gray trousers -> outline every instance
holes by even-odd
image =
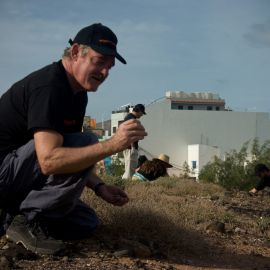
[[[91,168],[84,171],[72,174],[62,174],[46,176],[42,174],[37,160],[35,148],[33,139],[26,144],[11,153],[7,155],[0,167],[0,208],[4,208],[7,212],[12,214],[23,213],[30,222],[37,217],[40,219],[45,220],[55,235],[59,238],[66,238],[75,239],[82,238],[91,233],[98,225],[99,221],[93,209],[89,208],[86,204],[79,200],[81,194],[89,179],[89,172]],[[73,147],[78,147],[93,144],[98,141],[96,135],[89,133],[74,133],[64,135],[64,146]],[[78,235],[73,234],[77,231]],[[69,234],[69,238],[65,233]]]

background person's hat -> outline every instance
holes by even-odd
[[[164,154],[160,154],[158,158],[153,158],[156,159],[157,159],[163,162],[163,164],[164,162],[167,168],[172,168],[173,166],[169,163],[169,159],[170,159],[168,155]]]
[[[112,31],[112,30],[105,26],[100,23],[95,23],[80,30],[75,37],[74,40],[69,39],[70,46],[76,43],[83,45],[86,45],[90,47],[94,50],[104,55],[108,55],[115,56],[118,60],[124,64],[126,64],[126,60],[121,56],[118,53],[116,47],[118,41],[116,36]]]
[[[133,111],[137,112],[141,112],[145,115],[146,115],[145,108],[146,107],[142,104],[138,104],[133,107]]]

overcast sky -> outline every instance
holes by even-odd
[[[68,39],[73,38],[80,29],[95,22],[101,22],[111,28],[118,36],[118,50],[129,64],[124,65],[117,61],[107,80],[99,89],[97,93],[88,93],[89,102],[86,114],[99,120],[109,118],[112,111],[127,103],[141,103],[148,104],[165,95],[165,91],[208,92],[217,93],[226,100],[226,106],[238,111],[255,111],[270,112],[270,0],[126,0],[22,0],[0,0],[0,95],[15,82],[35,70],[60,59],[63,50],[68,44]]]

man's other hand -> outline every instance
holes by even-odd
[[[104,184],[106,185],[102,185],[99,189],[98,195],[104,200],[107,202],[117,206],[121,206],[125,204],[129,201],[129,199],[127,195],[124,191],[119,188],[115,186],[108,185]]]

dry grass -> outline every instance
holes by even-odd
[[[154,246],[167,258],[173,259],[182,257],[196,260],[207,256],[208,264],[212,259],[215,264],[220,255],[227,250],[229,255],[236,245],[240,253],[259,252],[265,256],[270,256],[270,249],[259,249],[257,241],[270,240],[270,220],[268,216],[261,217],[253,213],[256,209],[246,211],[250,205],[245,204],[245,200],[254,200],[246,193],[236,193],[228,192],[221,187],[213,184],[198,183],[191,180],[163,178],[156,181],[147,183],[130,181],[120,182],[120,186],[124,187],[131,201],[124,207],[117,207],[111,206],[101,200],[96,198],[91,191],[84,193],[84,198],[96,211],[105,225],[102,232],[112,239],[127,239],[139,241],[150,246]],[[212,221],[217,221],[225,223],[226,232],[222,234],[205,230]],[[245,233],[241,236],[235,232],[236,227],[242,229]],[[264,198],[264,202],[270,203],[270,200]],[[238,261],[237,257],[229,259]]]
[[[98,198],[90,191],[86,191],[83,195],[83,199],[89,203],[97,212],[104,224],[103,233],[113,239],[125,238],[132,240],[136,240],[151,246],[155,245],[167,256],[173,257],[183,253],[187,257],[192,255],[200,257],[207,253],[211,253],[214,248],[216,252],[225,247],[216,247],[212,238],[207,237],[206,227],[210,222],[219,221],[225,223],[227,232],[233,231],[237,227],[238,227],[258,237],[264,237],[270,239],[270,219],[241,215],[237,212],[228,209],[227,205],[235,205],[234,196],[226,196],[226,192],[222,187],[211,184],[203,184],[188,180],[164,178],[149,183],[129,181],[119,183],[129,195],[130,201],[125,207],[115,207],[109,205]],[[219,236],[230,242],[230,233]],[[243,199],[239,197],[239,202]]]
[[[211,220],[228,220],[228,213],[214,205],[210,199],[212,195],[222,196],[224,191],[221,187],[209,184],[200,184],[189,180],[185,180],[164,178],[157,181],[148,183],[140,182],[131,182],[127,183],[125,189],[129,196],[130,202],[124,208],[117,208],[106,204],[100,200],[96,200],[91,191],[83,196],[98,212],[105,224],[113,222],[114,226],[130,228],[127,224],[132,222],[132,226],[139,229],[141,226],[149,228],[156,223],[155,216],[159,219],[169,220],[170,225],[174,224],[177,226],[193,226],[199,223]],[[118,219],[114,218],[118,215],[123,217]],[[200,201],[198,205],[198,198]]]
[[[220,187],[212,184],[203,184],[188,180],[164,178],[151,183],[128,181],[106,176],[105,182],[115,184],[125,189],[131,201],[123,207],[115,207],[106,203],[91,191],[85,190],[82,197],[97,213],[103,223],[94,235],[89,239],[67,243],[67,248],[64,257],[33,256],[20,246],[7,242],[5,237],[0,238],[0,269],[88,269],[125,270],[130,269],[153,270],[169,270],[235,269],[270,269],[270,192],[261,192],[258,196],[252,197],[246,192],[227,191]],[[208,225],[214,221],[225,223],[225,232],[217,232],[209,229]],[[12,267],[3,267],[5,262]]]

